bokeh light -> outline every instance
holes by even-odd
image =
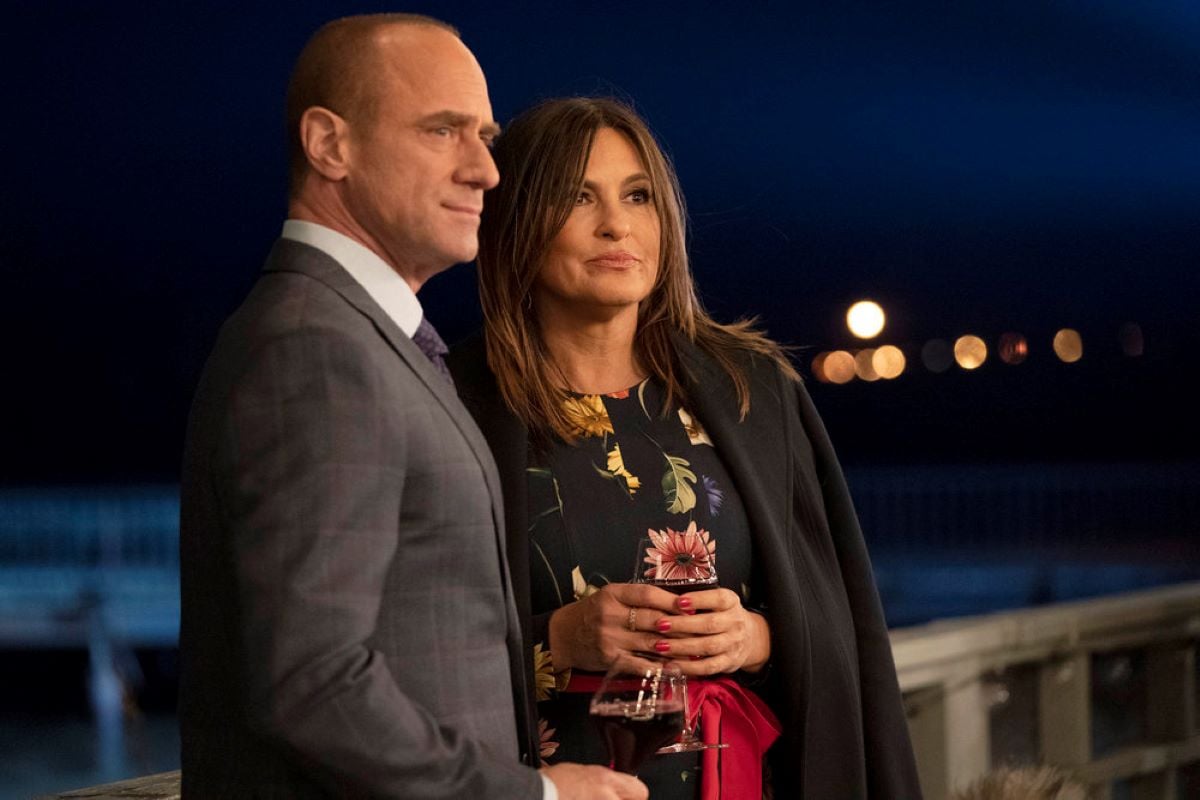
[[[1118,332],[1118,339],[1123,353],[1127,356],[1135,357],[1142,356],[1144,352],[1144,337],[1140,324],[1128,322],[1121,326]]]
[[[819,381],[827,383],[829,382],[824,370],[824,363],[828,355],[828,351],[822,351],[815,356],[811,363],[811,371],[815,378]]]
[[[855,371],[857,376],[865,381],[872,382],[877,380],[881,377],[875,372],[872,362],[875,351],[872,347],[858,351],[855,355]]]
[[[1082,358],[1083,348],[1081,336],[1075,329],[1063,328],[1056,333],[1053,340],[1053,348],[1059,359],[1066,363],[1074,363]]]
[[[980,337],[968,334],[960,337],[954,343],[954,356],[955,360],[961,368],[968,370],[976,369],[986,361],[987,355],[987,347],[985,343]]]
[[[881,378],[889,380],[897,377],[904,372],[906,365],[906,359],[901,349],[893,345],[883,345],[875,350],[872,360],[873,369]]]
[[[998,353],[1000,360],[1007,364],[1014,365],[1022,363],[1028,357],[1028,344],[1026,338],[1019,333],[1009,332],[1000,335],[998,346]]]
[[[846,315],[847,326],[852,334],[859,338],[868,339],[878,335],[883,329],[886,319],[883,309],[878,303],[868,300],[862,300],[851,305]]]
[[[855,379],[855,359],[848,351],[837,350],[829,353],[824,360],[823,364],[824,372],[828,381],[837,384],[843,384]]]
[[[921,353],[922,362],[929,371],[936,373],[943,373],[954,363],[953,351],[949,343],[942,339],[933,339],[926,342],[922,348]]]

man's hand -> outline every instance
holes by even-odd
[[[541,768],[542,772],[554,782],[560,800],[646,800],[649,796],[647,787],[635,777],[600,766],[569,763],[563,763]]]

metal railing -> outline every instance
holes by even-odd
[[[1200,764],[1200,733],[1197,729],[1197,645],[1200,640],[1200,582],[1034,609],[935,622],[892,632],[892,641],[926,800],[941,800],[1001,763],[1034,762],[1061,766],[1091,786],[1097,800],[1112,798],[1118,789],[1139,800],[1176,800],[1185,772]],[[1006,753],[993,742],[1007,724],[1007,740],[1026,743]],[[1010,714],[1011,707],[1025,708],[1028,714]]]

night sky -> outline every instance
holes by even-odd
[[[1196,457],[1199,438],[1190,391],[1200,359],[1194,320],[1200,285],[1200,3],[1136,0],[970,2],[713,3],[415,3],[402,8],[436,15],[459,27],[484,67],[499,122],[546,96],[601,93],[627,98],[648,119],[677,165],[690,210],[694,270],[708,307],[722,321],[756,313],[773,337],[795,346],[803,373],[819,350],[853,345],[841,317],[851,301],[871,296],[891,315],[880,341],[901,345],[909,356],[909,371],[894,381],[831,386],[807,377],[844,460],[853,463],[1148,460]],[[50,1],[9,15],[3,35],[6,184],[0,240],[5,428],[0,480],[12,484],[176,479],[190,395],[217,328],[250,286],[284,217],[283,93],[291,62],[308,36],[323,20],[360,11],[400,10],[377,3],[68,4]],[[925,340],[976,332],[992,346],[1009,329],[1029,337],[1030,357],[1018,367],[991,358],[975,372],[928,373],[916,357]],[[472,267],[460,265],[421,292],[428,315],[452,342],[478,325]],[[1064,325],[1083,334],[1084,359],[1069,366],[1054,359],[1049,340]],[[1145,355],[1125,357],[1117,345],[1117,327],[1132,320],[1145,331]]]

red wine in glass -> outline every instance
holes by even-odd
[[[715,545],[706,531],[699,530],[691,523],[684,531],[665,530],[661,531],[650,530],[647,536],[639,540],[634,578],[634,582],[649,584],[679,595],[718,587],[718,577],[716,569]],[[703,743],[687,725],[687,697],[685,684],[683,694],[685,709],[685,722],[677,739],[670,743],[663,743],[656,753],[686,752],[707,749],[722,749],[729,746],[724,743]]]
[[[684,677],[678,668],[663,661],[635,658],[617,661],[609,670],[591,699],[589,710],[605,741],[612,768],[634,775],[642,763],[662,747],[678,739],[684,727],[686,686]]]
[[[629,703],[599,703],[590,711],[600,729],[610,756],[612,769],[635,775],[639,767],[649,756],[678,738],[684,726],[684,711],[682,707],[670,711],[657,710],[653,713],[637,713]]]

